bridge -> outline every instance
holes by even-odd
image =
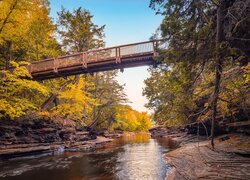
[[[140,43],[129,44],[118,46],[87,51],[69,55],[46,59],[44,60],[33,62],[28,66],[28,69],[33,78],[37,80],[42,80],[60,77],[64,77],[72,75],[91,73],[103,71],[107,71],[117,69],[123,70],[125,68],[141,66],[148,65],[155,65],[156,63],[153,57],[157,56],[156,50],[157,42],[160,40],[153,40],[155,41],[138,42]]]

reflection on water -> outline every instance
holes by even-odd
[[[97,151],[89,153],[75,152],[68,152],[56,155],[22,160],[14,160],[0,163],[0,177],[4,179],[19,179],[23,180],[29,179],[44,180],[56,179],[89,180],[87,179],[104,180],[108,179],[141,180],[145,179],[154,180],[160,180],[164,179],[169,168],[165,163],[163,157],[163,153],[167,150],[155,140],[150,138],[149,134],[139,134],[135,135],[127,135],[114,141],[113,143],[107,144],[104,148]]]

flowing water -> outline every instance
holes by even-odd
[[[134,135],[128,135],[118,139],[102,148],[93,152],[86,153],[82,152],[62,152],[52,155],[30,157],[19,159],[14,159],[0,163],[0,179],[4,179],[9,180],[13,179],[26,180],[84,180],[107,180],[111,179],[132,180],[161,180],[165,179],[166,175],[170,170],[169,166],[165,163],[163,155],[168,149],[164,147],[164,143],[150,138],[149,134],[138,134]]]

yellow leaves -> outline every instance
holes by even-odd
[[[56,40],[53,36],[56,28],[52,20],[49,15],[49,4],[47,0],[2,0],[0,4],[0,44],[2,45],[11,44],[11,50],[14,57],[17,56],[19,59],[32,60],[32,61],[49,57],[53,57],[58,56],[60,52],[60,48]],[[17,55],[14,53],[18,51]]]
[[[11,120],[19,117],[25,114],[25,111],[28,109],[36,109],[36,108],[33,104],[29,102],[25,99],[21,98],[13,97],[10,99],[9,97],[8,102],[6,99],[2,99],[1,97],[0,108],[0,117],[4,117],[9,116]]]
[[[82,116],[83,118],[83,113],[84,107],[79,104],[75,103],[71,104],[64,103],[59,105],[58,105],[56,109],[54,111],[55,114],[68,118],[75,120],[81,120]]]
[[[9,81],[9,83],[7,84],[11,94],[14,95],[23,91],[30,92],[36,92],[39,94],[46,96],[49,94],[48,89],[47,87],[42,85],[36,81],[29,80],[32,78],[27,69],[24,65],[28,65],[30,63],[24,62],[17,63],[12,61],[11,60],[11,64],[14,68],[13,72],[11,73],[8,71],[3,71],[5,75],[5,81]]]
[[[151,121],[146,112],[139,112],[135,110],[128,106],[123,106],[125,105],[121,106],[120,107],[116,116],[117,122],[118,123],[114,124],[115,127],[113,128],[120,129],[126,131],[146,131],[152,126]]]
[[[65,117],[70,118],[74,120],[80,120],[82,119],[84,115],[84,111],[90,111],[92,106],[97,104],[95,99],[93,99],[91,94],[83,90],[87,86],[87,82],[82,77],[78,77],[80,78],[74,82],[68,84],[64,91],[60,92],[59,95],[60,101],[60,105],[53,109],[53,112],[58,115],[61,115]]]
[[[9,74],[17,77],[23,77],[32,78],[28,71],[27,70],[26,66],[30,65],[28,64],[30,63],[22,61],[18,63],[13,61],[10,62],[11,66],[15,68],[11,74]]]
[[[95,104],[95,102],[91,97],[90,99],[91,94],[90,94],[85,91],[84,90],[85,86],[87,85],[83,78],[81,78],[80,77],[79,82],[69,84],[67,87],[67,90],[60,93],[60,98],[77,103],[81,104],[82,106],[86,106],[88,104]]]
[[[32,97],[36,96],[40,96],[40,98],[43,96],[47,96],[49,93],[47,87],[46,87],[38,82],[30,79],[29,80],[30,76],[25,66],[23,66],[28,64],[25,62],[15,63],[17,62],[11,62],[12,65],[14,69],[12,73],[8,71],[0,71],[0,73],[4,75],[0,80],[0,116],[8,116],[12,119],[19,117],[25,114],[25,111],[35,109],[37,109],[36,101],[34,101]]]
[[[68,90],[60,93],[60,97],[64,99],[69,99],[73,100],[77,102],[81,102],[84,103],[84,101],[86,98],[86,94],[83,90],[83,89],[85,85],[85,83],[81,77],[78,83],[71,83],[68,87],[67,86]]]
[[[0,104],[0,109],[2,112],[0,114],[0,118],[5,116],[8,115],[9,115],[11,119],[13,119],[22,115],[23,115],[23,112],[21,112],[17,110],[15,110],[15,107],[8,103],[9,102],[4,99],[1,99]]]
[[[40,111],[36,113],[40,116],[49,117],[51,115],[50,112],[46,111]]]
[[[27,25],[28,17],[27,19],[28,14],[27,9],[29,9],[31,4],[30,1],[26,0],[3,0],[0,4],[0,27],[3,27],[2,32],[0,32],[0,37],[4,37],[5,40],[7,40],[21,36],[27,29]]]
[[[242,68],[245,72],[244,76],[245,80],[245,83],[250,83],[250,64],[248,61],[248,64]]]

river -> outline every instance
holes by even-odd
[[[149,134],[143,133],[144,134],[126,135],[121,138],[116,139],[114,142],[107,144],[102,148],[92,152],[58,152],[52,155],[35,156],[18,159],[13,159],[0,163],[0,178],[8,180],[16,179],[21,180],[93,180],[107,180],[111,179],[132,180],[161,180],[165,179],[166,175],[170,171],[170,167],[165,163],[163,155],[169,150],[164,145],[164,143],[155,139],[151,139]]]

